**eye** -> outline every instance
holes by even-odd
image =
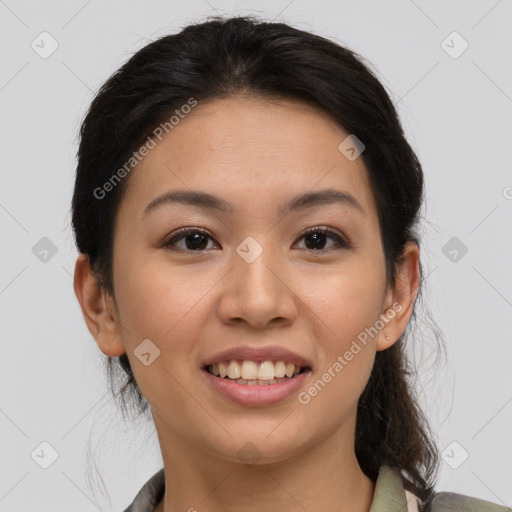
[[[316,252],[323,251],[327,251],[339,249],[346,249],[350,248],[350,244],[343,238],[335,232],[329,229],[321,227],[316,227],[308,229],[300,238],[312,241],[306,244],[306,248]],[[329,238],[336,241],[337,247],[326,249],[322,248],[321,246],[325,245],[325,238]]]
[[[350,248],[350,244],[343,238],[335,232],[329,229],[321,227],[315,227],[308,229],[300,238],[312,241],[306,244],[306,248],[315,252],[320,252],[340,249],[346,249]],[[214,240],[206,231],[199,228],[183,228],[163,244],[164,248],[172,250],[176,247],[182,250],[187,251],[204,252],[208,244],[208,239]],[[328,249],[322,248],[325,244],[325,239],[335,240],[336,244],[333,248]],[[177,242],[183,240],[184,246],[179,247]]]
[[[187,251],[203,252],[206,247],[208,238],[213,239],[206,231],[198,228],[184,228],[180,230],[171,238],[163,244],[166,249],[173,250],[174,247],[177,246],[176,242],[180,240],[185,240],[185,247],[177,247],[180,249]]]

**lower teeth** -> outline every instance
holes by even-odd
[[[284,378],[278,379],[274,379],[263,381],[265,380],[249,380],[243,379],[239,378],[241,379],[228,379],[239,384],[252,385],[273,385],[285,380]]]
[[[285,380],[291,380],[287,377],[280,378],[276,378],[269,380],[259,380],[257,379],[253,380],[241,379],[243,378],[235,379],[231,379],[228,377],[224,377],[223,380],[228,380],[234,382],[238,384],[242,384],[251,386],[252,385],[274,385],[279,383]],[[221,378],[220,375],[216,377]]]

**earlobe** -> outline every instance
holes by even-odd
[[[387,307],[381,316],[383,319],[384,325],[378,336],[376,347],[377,351],[385,350],[394,344],[400,337],[404,331],[411,317],[413,310],[420,283],[419,252],[419,246],[413,241],[408,241],[404,249],[403,258],[403,262],[397,273],[395,286],[390,289],[386,298]]]
[[[376,345],[376,349],[377,351],[381,351],[385,350],[394,344],[397,339],[391,338],[387,336],[386,336],[381,332],[380,334],[379,332],[379,337]]]
[[[87,257],[83,254],[79,254],[75,264],[74,281],[74,290],[87,326],[102,352],[113,357],[124,354],[126,351],[122,338],[119,323],[113,314],[112,301],[104,289],[100,286],[96,277],[93,273]]]

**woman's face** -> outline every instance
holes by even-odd
[[[137,382],[151,406],[160,439],[188,444],[225,461],[239,461],[254,448],[261,462],[278,462],[321,443],[338,432],[353,444],[357,402],[369,378],[376,350],[386,348],[401,334],[401,329],[366,337],[366,343],[357,340],[385,314],[392,301],[388,290],[376,207],[362,158],[349,159],[337,148],[349,135],[326,117],[303,103],[293,101],[269,102],[252,99],[233,98],[200,103],[134,168],[116,218],[113,271],[114,291],[120,325],[114,345],[100,345],[105,352],[126,351]],[[203,366],[228,349],[263,349],[234,359],[247,360],[246,371],[255,369],[250,359],[289,360],[293,357],[271,353],[269,346],[287,350],[305,359],[312,370],[300,376],[300,386],[289,386],[283,396],[245,384],[231,384],[235,394],[223,394]],[[225,210],[169,200],[147,205],[171,191],[208,193],[229,206]],[[339,200],[306,202],[299,208],[285,209],[296,197],[329,189],[353,197],[353,203]],[[310,228],[328,228],[333,235],[320,233],[304,234]],[[183,228],[202,231],[177,238],[177,231]],[[385,334],[395,339],[384,342]],[[344,357],[352,349],[352,358]]]

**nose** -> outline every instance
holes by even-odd
[[[284,263],[279,261],[273,252],[265,249],[253,262],[246,262],[237,252],[233,252],[233,267],[224,281],[224,286],[218,308],[218,315],[225,324],[246,323],[257,329],[261,329],[278,324],[282,326],[288,325],[294,322],[297,316],[297,295],[291,288]]]

